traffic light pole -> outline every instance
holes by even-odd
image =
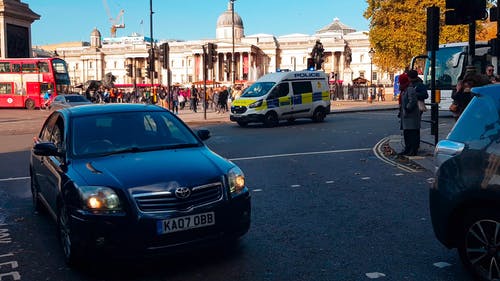
[[[207,68],[208,70],[207,59],[208,58],[207,51],[205,45],[202,46],[203,50],[203,77],[204,83],[203,81],[204,87],[203,103],[204,113],[204,120],[208,119],[207,118],[207,105],[206,101],[207,97],[207,89],[206,85],[207,75]]]
[[[155,62],[154,46],[153,31],[153,13],[154,15],[152,4],[152,0],[150,0],[150,37],[151,43],[150,47],[151,53],[149,69],[148,70],[150,74],[150,80],[151,84],[150,89],[150,98],[151,96],[153,101],[157,98],[153,96],[154,76],[155,66],[154,68]]]

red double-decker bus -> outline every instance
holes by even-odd
[[[49,89],[52,97],[69,91],[70,80],[66,62],[58,58],[13,58],[11,59],[0,59],[0,108],[23,108],[32,109],[44,106],[44,95]]]

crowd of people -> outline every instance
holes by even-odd
[[[243,86],[237,85],[232,89],[225,86],[219,86],[215,87],[211,86],[206,88],[206,94],[204,87],[192,85],[191,87],[177,86],[172,86],[170,91],[165,87],[154,87],[152,92],[149,88],[136,88],[135,90],[109,89],[102,87],[97,90],[87,90],[84,95],[90,100],[96,103],[142,103],[157,104],[163,107],[171,109],[176,115],[181,110],[187,108],[194,112],[205,108],[213,110],[221,114],[225,113],[229,111],[228,105],[228,101],[239,97],[243,90]]]

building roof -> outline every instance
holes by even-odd
[[[356,32],[356,30],[342,23],[338,18],[334,18],[333,22],[332,22],[326,26],[316,32],[318,34],[329,32],[336,32],[340,33],[344,35],[354,32]]]

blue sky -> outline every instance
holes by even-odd
[[[318,30],[332,22],[334,18],[339,18],[341,22],[359,31],[368,29],[369,22],[362,16],[367,6],[366,0],[317,0],[311,1],[289,0],[235,0],[235,11],[242,17],[246,35],[265,33],[279,36],[294,33],[300,33],[312,35]],[[36,13],[42,16],[39,20],[34,22],[32,26],[32,39],[33,45],[41,45],[74,41],[89,41],[91,31],[97,26],[103,37],[110,37],[110,25],[109,18],[102,0],[69,1],[65,0],[22,0]],[[215,38],[215,30],[217,18],[227,9],[228,0],[153,0],[153,38],[158,39],[171,39],[190,40]],[[116,18],[120,10],[124,10],[123,18],[126,28],[117,30],[117,36],[125,36],[137,32],[149,36],[150,0],[106,0],[112,18]]]

